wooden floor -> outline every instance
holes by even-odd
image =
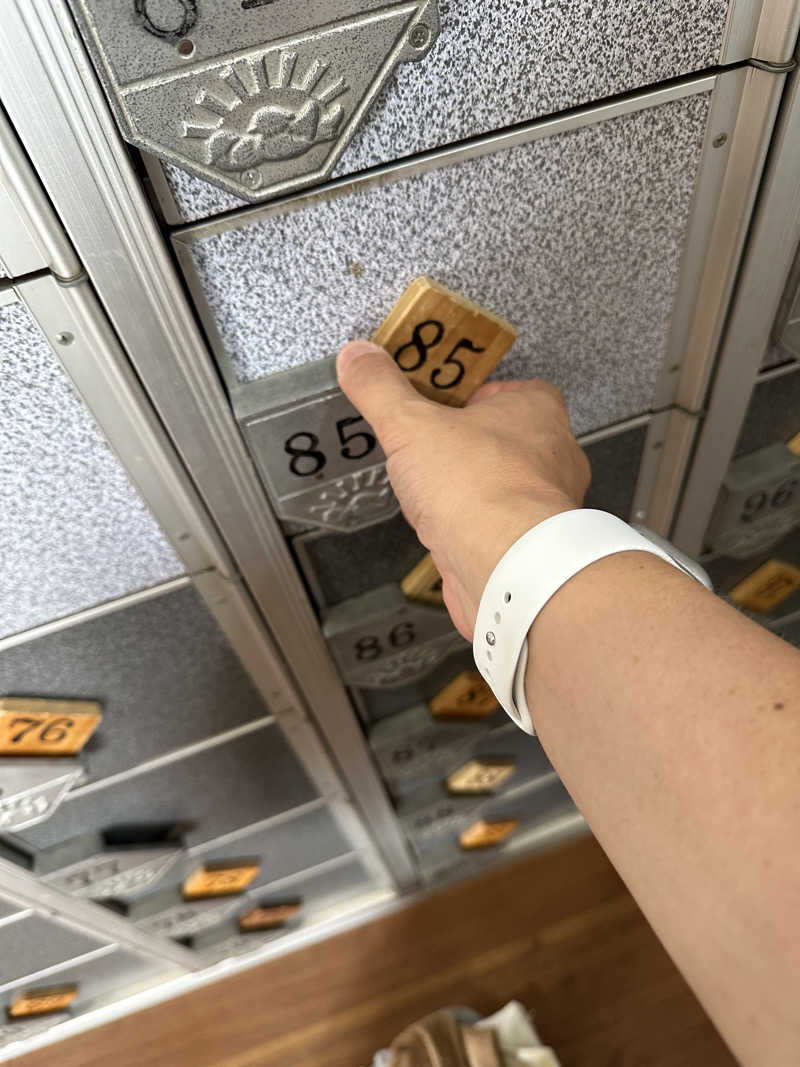
[[[473,882],[453,887],[367,926],[114,1023],[13,1061],[20,1067],[292,1067],[366,1067],[373,1050],[387,1044],[406,1024],[443,1005],[464,1004],[488,1014],[514,997],[533,1009],[542,1038],[554,1046],[565,1067],[728,1067],[735,1064],[596,843],[584,837],[554,851],[529,858]]]

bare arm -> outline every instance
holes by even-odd
[[[800,1061],[800,654],[655,557],[627,552],[596,563],[573,578],[546,606],[529,634],[528,700],[542,744],[602,845],[735,1053],[747,1067],[780,1067]],[[442,408],[419,397],[383,351],[357,342],[340,357],[341,386],[373,426],[388,457],[390,477],[405,513],[442,572],[447,605],[459,630],[470,639],[483,585],[500,557],[523,532],[546,517],[579,505],[588,483],[588,467],[571,434],[558,392],[543,382],[484,387],[465,411]]]

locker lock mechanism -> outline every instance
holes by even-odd
[[[440,32],[437,0],[387,4],[385,0],[335,0],[323,5],[280,0],[135,0],[70,0],[125,139],[245,200],[258,201],[327,179],[375,100],[400,63],[423,60]]]

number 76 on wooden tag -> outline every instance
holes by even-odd
[[[516,341],[517,333],[511,324],[463,296],[447,289],[423,275],[412,282],[372,339],[387,350],[421,393],[432,400],[451,406],[463,406],[472,394],[489,376]]]

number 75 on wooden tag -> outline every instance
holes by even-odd
[[[447,289],[430,278],[423,276],[413,281],[373,337],[373,341],[387,349],[418,390],[428,398],[452,406],[463,406],[472,394],[488,377],[515,342],[517,333],[511,324],[463,296]]]

